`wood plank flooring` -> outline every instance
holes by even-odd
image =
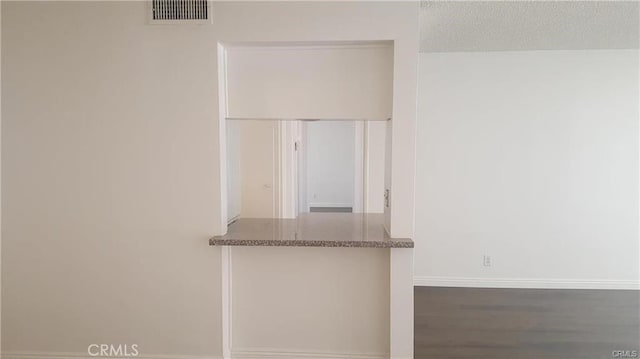
[[[605,290],[488,289],[468,288],[415,287],[415,359],[464,359],[471,358],[484,359],[606,359],[615,358],[613,350],[640,350],[640,291]]]

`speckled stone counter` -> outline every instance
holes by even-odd
[[[305,213],[294,219],[271,219],[241,218],[229,226],[227,235],[212,237],[208,244],[216,246],[284,246],[307,247],[357,247],[380,248],[414,248],[413,240],[406,238],[390,238],[383,226],[384,216],[380,214],[326,213]]]

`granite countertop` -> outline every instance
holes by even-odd
[[[305,213],[300,215],[295,219],[275,219],[243,218],[239,219],[228,227],[228,233],[221,236],[215,236],[209,240],[209,245],[244,246],[286,246],[309,247],[358,247],[381,248],[414,248],[414,240],[407,238],[390,238],[383,226],[384,214],[323,213]]]

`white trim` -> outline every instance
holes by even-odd
[[[366,206],[364,193],[365,189],[365,172],[366,168],[365,157],[365,123],[361,121],[354,122],[354,157],[355,161],[354,170],[354,181],[353,204],[352,208],[354,213],[361,213],[366,212],[365,210]]]
[[[222,246],[221,253],[221,267],[222,283],[221,287],[222,303],[222,354],[224,359],[231,359],[232,337],[232,254],[230,246]]]
[[[279,130],[279,155],[277,159],[279,163],[279,193],[278,197],[279,201],[279,212],[277,218],[285,218],[294,219],[297,215],[297,179],[298,175],[297,171],[297,154],[295,150],[298,135],[296,122],[288,122],[278,121],[277,123]]]
[[[407,248],[391,248],[389,256],[390,285],[389,289],[390,301],[389,321],[390,325],[390,359],[410,359],[414,358],[414,293],[413,278],[414,250]]]
[[[272,199],[271,201],[272,205],[271,218],[282,218],[282,201],[281,190],[282,182],[281,171],[283,159],[282,158],[282,154],[280,150],[281,134],[281,122],[276,122],[272,130],[271,153],[271,157],[274,165],[272,168],[272,179],[271,181],[272,185],[271,189]]]
[[[225,46],[231,50],[236,51],[243,51],[264,50],[268,51],[279,50],[305,50],[328,49],[356,49],[379,48],[391,48],[393,45],[393,40],[363,40],[361,41],[305,41],[301,42],[289,41],[275,41],[253,42],[225,42]]]
[[[444,277],[422,276],[414,276],[414,286],[454,287],[500,288],[563,289],[609,289],[632,290],[640,290],[640,281],[628,280],[620,280],[598,279],[591,280],[577,279],[531,279],[509,278],[483,278],[461,277]]]
[[[369,199],[371,194],[369,177],[370,175],[370,152],[371,148],[370,143],[370,122],[363,123],[363,135],[362,133],[363,142],[362,146],[363,150],[363,166],[362,170],[363,174],[362,184],[363,182],[362,195],[362,212],[367,213],[371,213]]]
[[[338,353],[315,351],[305,351],[281,349],[261,348],[257,348],[255,349],[246,349],[234,350],[232,355],[233,359],[283,359],[290,358],[294,359],[302,358],[325,359],[387,359],[389,355],[383,354],[357,353]]]
[[[300,122],[297,131],[298,136],[297,167],[297,197],[298,203],[296,216],[300,213],[305,213],[309,212],[307,189],[308,185],[307,178],[307,149],[306,151],[307,143],[307,122]]]
[[[636,233],[640,233],[640,207],[635,209],[639,209],[638,213],[639,217],[637,222],[636,220]],[[640,205],[640,191],[638,191],[638,196],[636,204]],[[639,264],[636,268],[637,270],[636,275],[637,273],[639,278],[640,276],[640,266]],[[639,247],[635,255],[640,256],[640,249]],[[640,68],[640,55],[638,58],[638,68]],[[638,83],[640,83],[640,70],[638,73]],[[640,90],[638,93],[638,98],[639,102],[637,103],[640,103]],[[638,179],[638,185],[640,189],[640,175]],[[639,133],[635,135],[640,135],[640,125],[638,128]],[[640,22],[638,25],[639,31],[640,29]],[[639,117],[635,120],[640,120],[640,116],[637,116]],[[638,157],[639,161],[639,165],[640,163],[640,156]],[[638,239],[639,241],[640,239],[640,235]],[[638,149],[638,147],[635,148]]]
[[[351,122],[356,121],[365,122],[383,122],[390,121],[391,118],[351,118],[286,118],[264,117],[226,117],[225,120],[242,121],[281,121],[286,122],[290,121],[307,122],[327,121],[344,122]]]
[[[218,42],[217,46],[218,74],[218,101],[219,109],[217,122],[218,120],[219,163],[220,175],[219,179],[220,183],[220,221],[221,231],[220,235],[226,234],[228,222],[228,205],[227,162],[226,139],[226,121],[228,105],[227,100],[227,54],[226,50],[222,44]]]
[[[69,352],[53,352],[31,351],[11,351],[7,352],[2,352],[1,357],[3,359],[57,359],[80,358],[85,359],[106,358],[104,357],[93,357],[87,354],[89,353]],[[147,355],[142,354],[130,358],[145,359],[220,359],[220,356],[204,356],[182,355],[173,355],[151,354]]]

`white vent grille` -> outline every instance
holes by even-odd
[[[209,16],[208,0],[152,0],[152,20],[156,21],[169,20],[207,20]]]

